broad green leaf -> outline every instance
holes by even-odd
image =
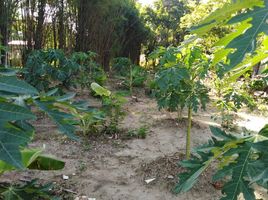
[[[25,149],[20,151],[21,154],[23,167],[26,168],[42,153],[42,150]],[[5,162],[1,161],[0,162],[0,174],[5,173],[3,172],[11,171],[17,168]]]
[[[7,128],[2,126],[1,125],[0,132],[0,160],[1,160],[17,168],[23,168],[22,160],[21,156],[20,149],[21,146],[25,146],[30,140],[32,136],[32,134],[23,131],[15,128],[16,127],[11,126]]]
[[[268,126],[267,124],[264,128],[263,127],[259,133],[259,135],[260,135],[264,136],[268,138]]]
[[[59,89],[58,88],[54,88],[56,89],[53,89],[47,92],[46,95],[47,96],[51,96],[57,93]]]
[[[70,138],[76,140],[78,140],[78,138],[75,134],[75,126],[73,126],[70,122],[75,119],[73,115],[62,112],[60,112],[55,106],[54,108],[53,102],[43,102],[36,100],[34,102],[39,108],[39,109],[48,114],[48,115],[58,127],[60,131],[66,135]]]
[[[226,141],[233,139],[234,139],[234,137],[225,133],[226,132],[217,127],[210,126],[210,129],[213,135],[221,139],[228,140]]]
[[[92,83],[91,86],[92,90],[97,93],[97,94],[101,96],[105,96],[107,97],[111,95],[111,91],[110,91],[96,83]]]
[[[39,155],[30,165],[29,164],[27,168],[31,169],[46,170],[59,170],[64,168],[65,164],[66,163],[62,161],[52,157],[45,155]]]
[[[187,167],[191,169],[191,172],[183,173],[182,172],[179,176],[179,185],[178,183],[174,190],[175,193],[180,193],[189,191],[197,181],[199,176],[206,170],[212,160],[209,163],[209,161],[198,163],[197,163],[190,161],[189,162],[187,161],[181,163],[182,166]]]
[[[230,164],[230,165],[223,168],[223,170],[226,170],[226,168],[232,170],[232,180],[226,183],[223,188],[223,191],[225,195],[221,200],[237,200],[239,195],[242,193],[245,199],[246,200],[256,200],[253,188],[250,187],[250,182],[245,179],[245,176],[247,176],[247,168],[250,161],[250,156],[252,152],[250,147],[246,146],[238,150],[239,155],[235,163]]]
[[[234,53],[232,53],[227,57],[230,61],[228,68],[232,69],[233,68],[243,61],[244,58],[247,53],[251,53],[252,54],[256,49],[258,47],[257,42],[258,38],[262,33],[267,34],[268,34],[268,26],[267,22],[268,18],[268,1],[265,1],[265,7],[257,8],[255,8],[251,11],[238,15],[231,20],[230,23],[235,23],[240,22],[245,19],[252,19],[250,22],[252,26],[245,31],[244,34],[241,35],[232,40],[226,47],[228,50],[228,48],[235,49]]]
[[[24,149],[20,151],[22,159],[22,163],[24,168],[40,170],[59,170],[64,168],[65,164],[63,161],[57,159],[43,154],[43,150],[39,149]],[[5,172],[10,171],[15,169],[15,167],[5,162],[1,161],[0,162],[0,174]]]
[[[230,75],[225,78],[227,82],[235,82],[235,81],[249,70],[253,68],[252,67],[256,65],[260,62],[264,60],[268,57],[268,36],[264,36],[263,39],[262,43],[254,53],[252,56],[247,56],[243,61],[230,71]]]
[[[214,12],[208,17],[198,26],[193,29],[193,33],[195,33],[201,36],[209,32],[212,28],[216,26],[233,25],[236,30],[230,34],[222,38],[215,46],[222,46],[226,49],[222,50],[215,54],[213,63],[214,65],[218,62],[223,61],[227,56],[227,61],[224,66],[220,73],[229,71],[240,65],[241,68],[241,62],[245,61],[243,64],[243,69],[235,74],[233,78],[236,78],[247,69],[245,66],[249,67],[263,59],[267,57],[267,53],[262,53],[262,55],[254,53],[259,49],[258,43],[260,36],[268,34],[268,26],[267,22],[268,18],[268,1],[260,0],[239,0],[237,1],[233,0]],[[245,60],[249,55],[252,56],[251,60]]]
[[[0,120],[3,121],[10,121],[21,120],[25,120],[36,119],[36,116],[29,110],[23,107],[9,103],[0,102]]]
[[[225,23],[235,14],[240,11],[244,9],[249,9],[255,7],[264,7],[264,1],[262,0],[232,0],[231,3],[227,3],[221,8],[212,13],[202,21],[200,22],[198,26],[192,28],[192,33],[200,35],[203,35],[207,33],[213,28],[216,26],[221,25]]]
[[[24,81],[20,80],[15,77],[11,76],[2,76],[4,77],[0,77],[0,91],[11,92],[11,93],[24,94],[38,94],[38,92],[35,88]]]

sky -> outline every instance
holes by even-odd
[[[146,5],[152,5],[155,0],[138,0],[141,4]]]

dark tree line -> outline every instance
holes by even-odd
[[[73,51],[95,51],[98,55],[98,61],[101,63],[105,70],[109,70],[109,64],[112,58],[120,56],[129,57],[134,63],[138,63],[142,43],[145,42],[148,31],[143,22],[136,6],[136,1],[132,0],[0,0],[0,24],[1,46],[8,46],[8,41],[15,40],[26,41],[25,45],[20,47],[25,61],[27,57],[32,50],[45,49],[51,48],[64,50],[67,54]],[[4,51],[1,51],[1,62],[4,63],[5,57]]]

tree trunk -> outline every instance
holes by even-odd
[[[89,6],[90,1],[86,0],[79,0],[78,7],[78,19],[77,28],[76,45],[76,51],[87,51],[86,44],[87,44],[86,39],[87,41],[87,36],[86,32],[87,26],[86,20],[87,21],[88,12],[90,11]]]
[[[187,131],[186,146],[186,159],[189,160],[191,156],[191,135],[192,119],[192,109],[190,106],[188,109],[188,126]]]
[[[66,39],[65,36],[64,21],[64,0],[60,0],[59,13],[58,11],[59,25],[58,33],[59,39],[59,49],[65,49],[65,43]]]
[[[34,49],[42,49],[43,40],[43,36],[44,28],[43,29],[45,17],[45,12],[46,0],[39,0],[38,5],[38,12],[37,25],[35,33],[35,42]]]
[[[57,36],[56,25],[56,21],[54,18],[52,21],[53,36],[54,49],[57,49]]]
[[[0,40],[0,45],[5,46],[9,45],[8,44],[8,21],[7,10],[7,1],[3,0],[0,0]],[[4,65],[5,63],[6,65],[6,52],[3,50],[1,50],[0,53],[0,63]]]

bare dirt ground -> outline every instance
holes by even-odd
[[[37,129],[37,135],[30,147],[45,147],[45,152],[62,159],[66,162],[65,170],[48,172],[30,171],[12,175],[13,179],[18,178],[39,178],[45,182],[55,182],[58,188],[58,194],[64,199],[74,199],[79,196],[85,196],[99,200],[206,200],[215,200],[220,198],[220,191],[214,188],[210,181],[211,170],[207,171],[198,182],[194,189],[184,194],[176,195],[171,192],[177,180],[176,175],[184,170],[177,165],[178,161],[183,159],[185,144],[186,122],[177,123],[176,114],[163,111],[158,111],[157,106],[154,100],[147,97],[140,96],[137,102],[128,97],[128,103],[124,106],[127,114],[121,125],[123,129],[129,130],[146,125],[149,129],[149,133],[145,139],[135,139],[125,140],[102,137],[95,139],[91,139],[87,138],[78,143],[69,140],[60,134],[56,134],[56,127],[47,119],[41,116],[35,125]],[[195,146],[204,143],[211,135],[209,128],[210,124],[216,123],[209,117],[214,114],[212,107],[208,107],[208,112],[202,111],[194,116],[192,134],[192,145]],[[145,180],[155,178],[150,184],[146,184]],[[62,175],[70,176],[68,180],[63,180]],[[249,123],[248,119],[242,119],[245,120]],[[268,122],[264,120],[263,123]]]

